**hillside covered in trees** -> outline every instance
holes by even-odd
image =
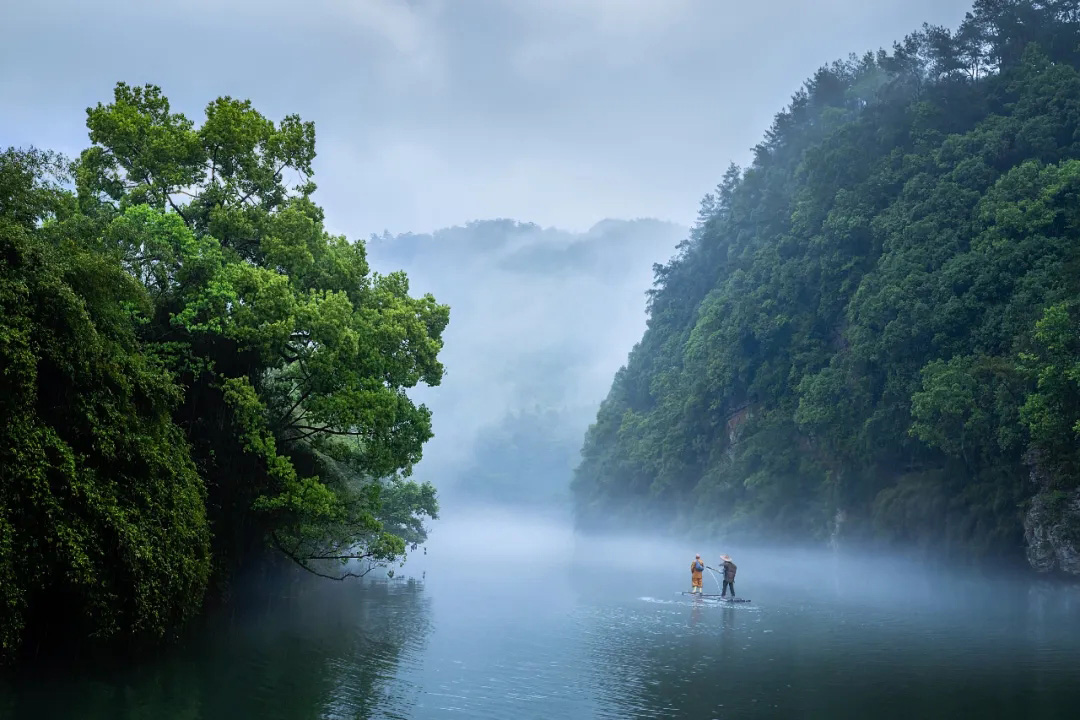
[[[424,537],[423,520],[437,513],[434,488],[407,479],[431,433],[431,413],[408,398],[406,388],[440,382],[444,369],[438,357],[450,310],[430,296],[412,297],[404,273],[372,273],[362,244],[328,234],[313,196],[314,126],[293,115],[273,123],[245,102],[224,96],[208,104],[202,126],[173,111],[158,88],[118,84],[113,102],[86,111],[91,145],[74,164],[46,151],[10,149],[0,154],[0,555],[0,662],[59,645],[144,645],[169,636],[201,609],[208,585],[223,593],[233,572],[270,549],[316,573],[338,575],[345,561],[360,561],[360,570],[395,561]]]
[[[628,523],[704,531],[742,540],[861,542],[908,548],[950,559],[1025,559],[1038,570],[1080,573],[1080,83],[1080,4],[1074,0],[979,0],[957,31],[927,26],[886,50],[820,68],[775,119],[747,169],[732,167],[702,205],[698,222],[671,262],[656,267],[647,330],[621,370],[586,437],[573,487],[579,524],[592,529]]]

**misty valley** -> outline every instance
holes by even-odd
[[[0,92],[16,109],[0,127],[0,456],[0,718],[838,718],[1072,717],[1080,705],[1080,183],[1080,0],[972,0],[791,11],[769,2],[769,18],[709,3],[475,3],[448,14],[440,3],[379,0],[304,10],[240,0],[214,8],[214,27],[298,40],[308,57],[357,60],[336,91],[310,83],[269,93],[259,78],[176,77],[163,62],[103,87],[22,66]],[[759,59],[709,75],[719,17],[738,18],[804,80],[777,80]],[[51,11],[61,34],[109,16],[53,1],[10,10],[13,32],[4,67]],[[661,87],[689,114],[701,93],[730,96],[719,110],[704,102],[694,149],[647,113]],[[666,185],[699,169],[715,186],[688,215],[665,210]],[[760,137],[746,154],[706,126],[721,116]],[[349,82],[371,84],[370,117],[346,113]],[[505,143],[520,113],[541,124],[533,143]],[[863,47],[879,36],[884,48],[809,66],[795,48],[836,57]],[[335,41],[377,35],[361,62]],[[203,23],[144,8],[131,22]],[[479,131],[492,152],[469,159],[459,143]],[[417,197],[391,201],[375,175],[390,189],[418,183]],[[432,224],[425,207],[452,207],[459,221]],[[104,49],[77,72],[114,70]],[[615,93],[594,96],[577,83],[590,74]],[[391,218],[415,231],[357,232]],[[475,163],[496,163],[498,182],[484,182]],[[27,88],[54,83],[55,97],[33,99]],[[420,138],[438,137],[445,156],[424,151]],[[481,20],[506,31],[474,35]]]

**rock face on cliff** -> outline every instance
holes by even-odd
[[[1042,573],[1059,573],[1072,576],[1080,576],[1080,488],[1061,490],[1055,480],[1055,473],[1048,469],[1045,453],[1032,449],[1025,455],[1025,461],[1030,471],[1029,480],[1039,489],[1031,500],[1023,521],[1027,560],[1035,571]]]
[[[1043,491],[1034,496],[1024,519],[1026,549],[1028,561],[1035,570],[1044,573],[1057,572],[1080,577],[1080,489],[1068,493],[1059,491]]]

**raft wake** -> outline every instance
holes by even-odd
[[[684,591],[680,594],[685,595],[721,600],[726,602],[745,603],[751,602],[750,599],[738,598],[732,598],[724,597],[718,594],[693,593]]]

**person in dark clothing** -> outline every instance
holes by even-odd
[[[723,581],[721,597],[725,597],[729,588],[731,592],[731,598],[735,599],[734,581],[737,568],[728,555],[725,554],[720,556],[723,561],[722,569],[723,571]]]

